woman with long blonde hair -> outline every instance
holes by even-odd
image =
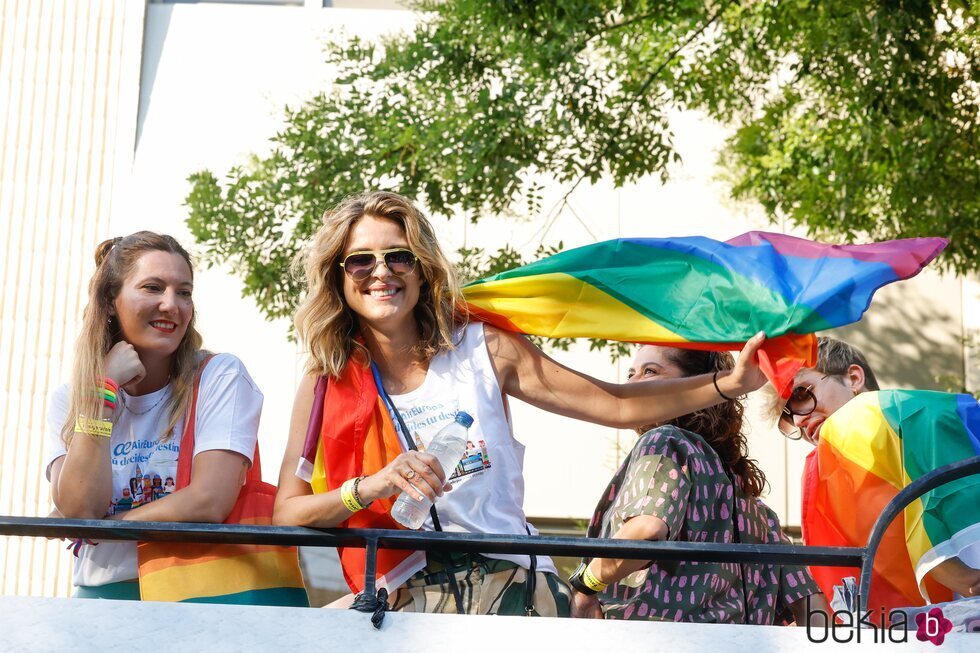
[[[219,354],[202,366],[209,356],[194,325],[193,274],[190,256],[173,237],[144,231],[102,242],[96,250],[96,269],[92,278],[70,384],[58,387],[51,396],[44,463],[57,513],[70,518],[157,521],[222,522],[233,508],[255,448],[263,397],[242,363],[230,354]],[[79,544],[74,577],[78,597],[138,599],[136,542],[102,542]],[[180,442],[199,372],[192,481],[186,487],[168,492],[161,480],[175,477]]]
[[[310,357],[296,396],[288,445],[280,475],[275,518],[279,524],[396,528],[389,515],[394,497],[402,492],[436,501],[436,513],[422,528],[435,529],[437,517],[442,529],[478,533],[534,533],[523,512],[523,446],[512,434],[508,395],[554,413],[615,427],[668,419],[723,401],[710,374],[641,386],[605,383],[559,365],[523,337],[469,319],[453,268],[441,250],[432,225],[408,199],[393,193],[374,192],[350,198],[327,213],[304,258],[307,293],[295,319],[298,334]],[[391,592],[394,610],[568,615],[568,592],[549,558],[506,554],[433,556],[382,550],[378,560],[377,582]],[[468,432],[473,458],[446,477],[434,456],[424,451],[431,438],[462,411],[474,418]],[[764,380],[753,359],[763,336],[749,342],[737,367],[716,377],[721,391],[735,396],[759,388]],[[340,556],[345,575],[353,591],[363,589],[364,551],[344,549]]]

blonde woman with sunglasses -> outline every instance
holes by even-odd
[[[723,401],[709,374],[645,384],[608,384],[558,364],[523,337],[469,319],[453,267],[439,247],[432,225],[408,199],[390,192],[373,192],[348,199],[326,215],[303,260],[308,291],[295,317],[297,332],[310,357],[295,399],[287,449],[281,471],[275,518],[280,525],[394,527],[386,512],[401,491],[435,500],[442,529],[475,533],[534,534],[523,512],[523,446],[513,433],[507,401],[510,396],[557,414],[617,428],[667,420]],[[455,555],[439,560],[419,554],[400,556],[388,551],[390,558],[379,558],[378,583],[390,590],[393,609],[411,611],[462,611],[475,613],[568,615],[568,592],[549,558],[512,555]],[[468,434],[474,458],[446,478],[425,444],[461,410],[475,418]],[[718,376],[719,390],[730,397],[756,390],[765,382],[754,356],[764,338],[761,334],[748,342],[735,368]],[[349,585],[356,590],[362,570],[355,555],[345,550],[340,556]],[[378,391],[383,408],[356,418],[359,399]],[[312,435],[316,446],[316,461],[304,459]],[[450,598],[445,586],[464,586]],[[435,528],[430,518],[422,529]]]

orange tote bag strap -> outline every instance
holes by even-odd
[[[196,413],[201,379],[206,365],[215,355],[210,353],[201,361],[195,377],[191,407],[184,425],[180,445],[175,483],[175,489],[179,490],[189,485],[191,477],[195,442],[195,435]]]
[[[196,414],[201,380],[205,366],[216,354],[210,354],[202,360],[195,377],[192,402],[184,427],[179,450],[175,489],[180,489],[189,485],[192,472],[195,441]],[[255,481],[261,481],[261,468],[258,442],[256,442],[252,463],[246,475],[245,484]]]

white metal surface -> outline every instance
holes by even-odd
[[[810,643],[803,628],[602,621],[536,618],[439,615],[387,614],[381,630],[374,630],[367,614],[346,610],[276,608],[12,597],[0,597],[0,651],[125,651],[144,648],[146,644],[171,651],[343,651],[347,653],[384,650],[397,651],[455,652],[552,650],[557,651],[657,651],[711,653],[815,650],[832,651],[846,646],[829,640],[821,644]],[[873,650],[936,651],[934,644],[917,641],[911,633],[907,643],[873,643],[871,631],[864,630],[861,644],[873,646]],[[979,634],[951,634],[941,646],[942,653],[975,651],[980,643]]]

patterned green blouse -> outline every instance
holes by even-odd
[[[760,500],[735,490],[716,452],[700,435],[672,426],[662,426],[643,434],[609,484],[596,509],[587,535],[591,537],[610,537],[630,518],[644,514],[659,517],[669,526],[669,540],[699,542],[730,543],[735,541],[735,519],[739,526],[739,540],[744,543],[785,543],[789,540],[781,533],[777,515]],[[787,606],[820,590],[805,567],[750,564],[682,561],[655,563],[611,585],[598,596],[606,619],[643,619],[713,623],[781,624],[793,621]],[[737,496],[738,509],[733,517],[733,493]]]

